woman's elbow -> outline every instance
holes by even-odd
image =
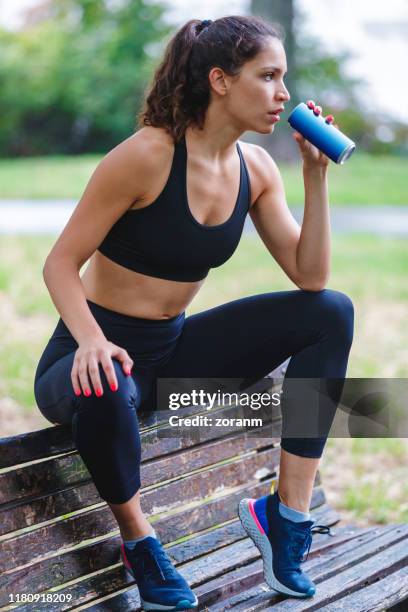
[[[55,273],[60,276],[63,277],[67,270],[72,268],[79,269],[74,260],[65,258],[57,257],[51,254],[46,258],[44,263],[42,272],[45,283],[47,278]]]

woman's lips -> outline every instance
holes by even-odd
[[[278,122],[280,119],[280,115],[276,113],[273,113],[269,112],[268,115],[273,122]]]

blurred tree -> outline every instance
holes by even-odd
[[[153,50],[161,45],[171,29],[163,21],[164,5],[143,0],[102,1],[98,0],[47,0],[28,13],[25,25],[18,33],[0,32],[0,41],[3,51],[0,57],[0,104],[1,120],[4,125],[0,137],[0,153],[4,155],[21,155],[62,152],[62,153],[106,150],[125,138],[133,131],[136,113],[141,102],[143,92],[156,60]]]
[[[144,89],[172,29],[163,21],[166,6],[163,2],[151,0],[39,0],[26,14],[25,23],[19,32],[0,31],[0,155],[20,155],[103,151],[113,147],[133,132],[135,115],[140,105]],[[406,126],[382,118],[386,125],[378,133],[378,118],[362,112],[357,96],[361,82],[345,77],[343,67],[352,55],[344,53],[329,54],[317,39],[307,33],[307,18],[300,12],[297,0],[252,0],[252,12],[282,24],[286,32],[285,46],[289,71],[285,80],[291,95],[291,100],[272,138],[247,132],[247,139],[260,142],[278,159],[299,160],[299,153],[286,120],[290,109],[301,100],[313,99],[322,106],[325,114],[332,112],[345,133],[373,152],[394,151],[402,153],[407,151]]]
[[[297,100],[295,72],[296,52],[296,47],[294,29],[294,5],[293,0],[275,0],[272,2],[269,0],[252,0],[251,9],[252,14],[260,16],[270,21],[279,23],[284,28],[285,34],[285,39],[284,43],[286,55],[288,72],[285,78],[285,84],[291,96],[290,106],[295,105]],[[281,122],[275,126],[273,134],[269,135],[261,135],[253,134],[248,138],[253,142],[259,143],[270,151],[273,156],[278,159],[292,160],[298,156],[297,151],[297,146],[292,137],[290,127],[285,120],[288,114],[287,110],[289,105],[287,103],[286,112],[281,118]]]
[[[252,0],[252,14],[257,15],[278,23],[283,26],[285,33],[285,40],[284,44],[285,48],[287,62],[288,72],[285,78],[286,85],[291,94],[292,102],[295,102],[297,98],[296,93],[296,82],[294,78],[295,57],[296,49],[294,27],[295,9],[293,0],[275,0],[272,2],[269,0]]]

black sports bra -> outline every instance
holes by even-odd
[[[171,170],[166,184],[163,190],[154,202],[141,209],[133,209],[126,211],[112,227],[98,248],[101,253],[113,261],[125,267],[149,276],[178,281],[197,281],[206,277],[210,268],[218,267],[231,257],[238,245],[250,204],[250,185],[248,172],[243,155],[238,143],[237,147],[240,158],[240,183],[238,196],[231,216],[222,224],[210,226],[200,224],[193,216],[188,205],[186,181],[187,153],[185,137],[175,147]]]

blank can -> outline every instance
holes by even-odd
[[[306,138],[310,142],[331,159],[334,163],[343,164],[351,156],[356,147],[355,143],[338,129],[330,123],[326,122],[322,115],[316,115],[311,108],[302,102],[294,108],[288,118],[289,124]]]

